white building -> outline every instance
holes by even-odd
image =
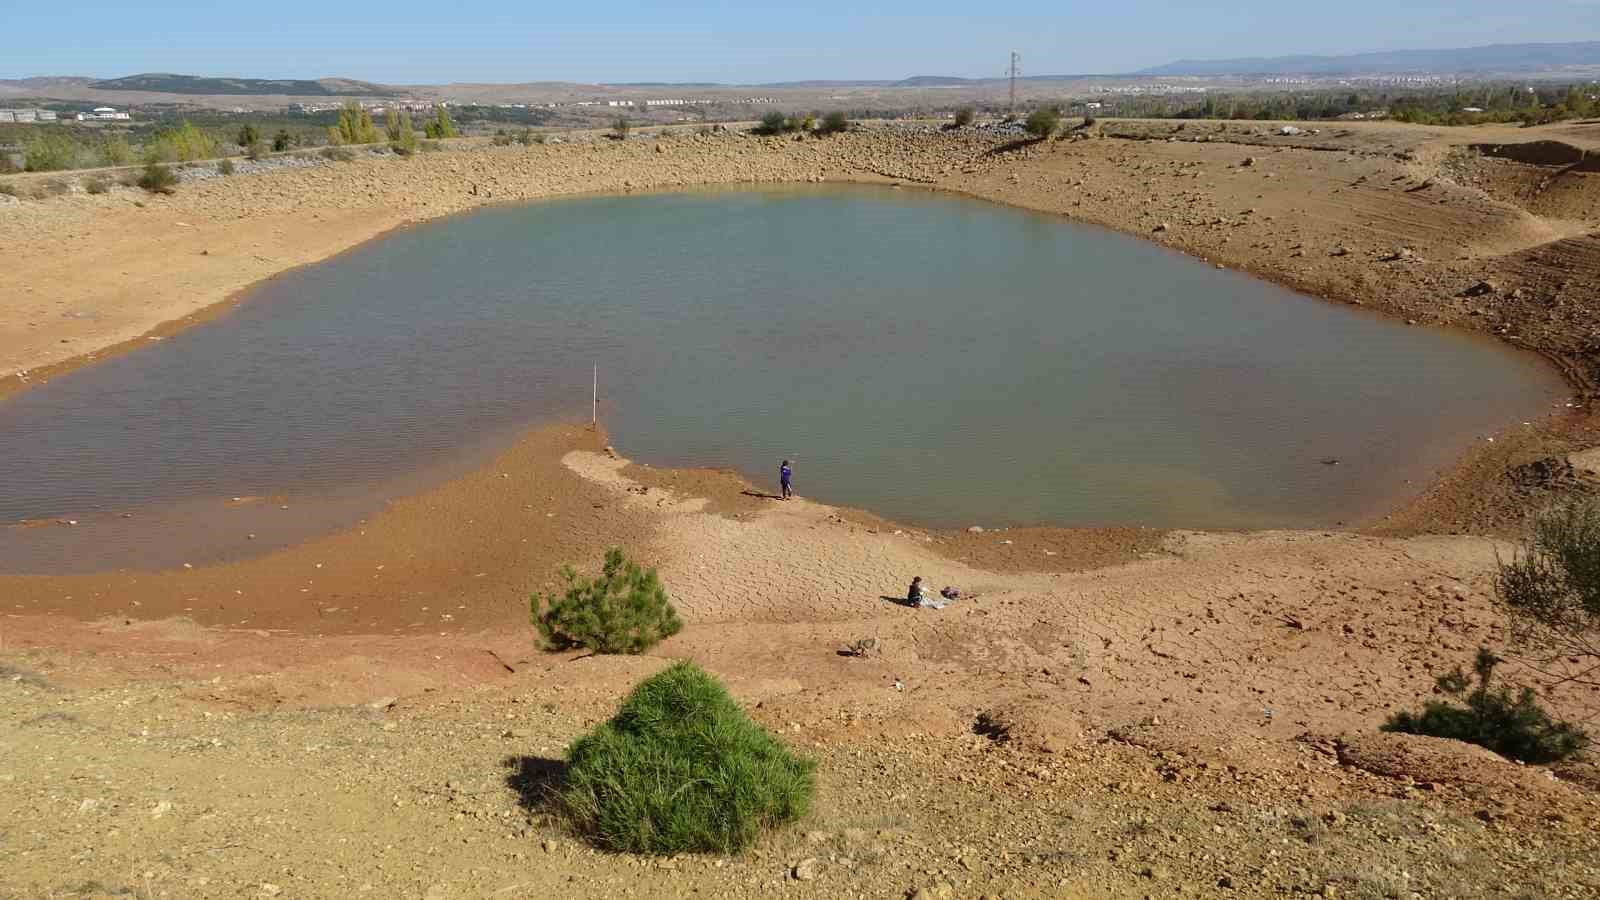
[[[75,118],[79,121],[118,120],[127,120],[131,118],[130,114],[110,107],[99,107],[88,113],[78,113]]]

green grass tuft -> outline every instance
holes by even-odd
[[[560,804],[576,830],[598,845],[609,850],[653,854],[688,852],[734,853],[748,848],[764,830],[792,822],[808,813],[815,790],[815,762],[796,755],[752,720],[737,705],[718,681],[690,662],[680,662],[638,685],[614,717],[568,747],[567,773]]]

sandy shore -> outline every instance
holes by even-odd
[[[578,425],[537,428],[480,470],[389,506],[352,529],[242,563],[177,571],[59,578],[0,577],[0,821],[28,824],[0,831],[0,896],[81,895],[531,897],[575,889],[603,895],[874,896],[1163,896],[1225,888],[1236,895],[1585,896],[1600,890],[1594,836],[1600,817],[1593,764],[1557,771],[1519,767],[1451,743],[1374,736],[1384,714],[1428,695],[1434,675],[1507,636],[1490,599],[1496,558],[1531,509],[1592,486],[1586,477],[1531,479],[1525,464],[1600,444],[1597,419],[1583,408],[1474,451],[1375,534],[1029,530],[981,535],[932,533],[817,503],[764,501],[727,473],[650,470],[603,451],[604,436]],[[1313,293],[1426,325],[1475,329],[1547,355],[1585,396],[1600,353],[1599,176],[1519,151],[1469,152],[1545,139],[1592,147],[1595,126],[1447,130],[1369,124],[1283,138],[1261,123],[1106,123],[1110,136],[1019,147],[957,135],[856,134],[810,142],[721,136],[449,152],[202,183],[163,199],[125,191],[0,206],[0,374],[11,392],[184,325],[261,280],[408,224],[481,205],[567,193],[718,183],[854,179],[949,190],[1101,224]],[[671,658],[694,658],[722,676],[760,720],[823,759],[824,799],[812,822],[741,860],[632,863],[576,848],[525,794],[526,781],[634,682]],[[659,566],[688,627],[644,659],[538,654],[525,623],[527,594],[551,585],[559,563],[592,561],[614,543]],[[893,603],[911,573],[979,595],[939,612]],[[1572,716],[1600,711],[1600,694],[1566,686],[1552,701]],[[864,660],[838,654],[846,642],[872,636],[880,650]],[[787,874],[804,857],[822,860],[817,882]]]

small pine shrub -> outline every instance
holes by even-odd
[[[293,138],[286,130],[280,129],[274,136],[272,142],[272,151],[279,153],[289,150],[293,145]]]
[[[606,553],[601,576],[595,579],[580,578],[568,565],[562,572],[568,586],[563,597],[534,595],[530,599],[530,616],[547,648],[559,650],[582,646],[598,653],[639,653],[681,630],[682,624],[658,579],[655,569],[642,570],[637,564],[627,561],[620,549],[612,548]]]
[[[322,157],[337,162],[348,162],[355,159],[355,152],[343,146],[329,146],[321,149],[319,152]]]
[[[18,195],[18,191],[16,187],[9,182],[0,182],[0,193],[8,196],[17,197]]]
[[[168,166],[158,162],[152,162],[147,165],[137,182],[138,186],[151,193],[170,194],[174,192],[178,182],[177,177]]]
[[[501,130],[492,136],[491,142],[495,146],[510,146],[514,140],[513,136]]]
[[[235,170],[235,165],[231,160],[223,159],[217,163],[216,169],[219,174],[223,176],[229,176],[234,174]]]
[[[1439,690],[1458,702],[1427,701],[1421,713],[1397,712],[1380,728],[1385,731],[1449,738],[1476,744],[1511,759],[1531,763],[1546,763],[1561,760],[1582,751],[1590,741],[1585,731],[1570,722],[1554,720],[1538,703],[1529,687],[1517,692],[1504,685],[1491,687],[1492,673],[1501,660],[1487,649],[1480,649],[1473,668],[1478,682],[1475,688],[1459,667],[1435,681]]]
[[[618,140],[627,140],[632,125],[626,117],[618,117],[613,123],[612,127],[611,138]]]
[[[683,852],[734,853],[750,847],[763,830],[792,822],[808,813],[815,791],[815,762],[796,755],[742,712],[720,683],[692,663],[683,661],[640,683],[613,717],[568,747],[566,780],[559,803],[575,830],[607,850],[664,855]]]
[[[85,182],[84,187],[86,192],[92,195],[100,195],[108,193],[110,189],[110,182],[106,179],[102,177],[91,177]]]
[[[976,121],[976,109],[971,106],[966,106],[961,108],[956,111],[953,122],[956,127],[965,127],[970,126]]]

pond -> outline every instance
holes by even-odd
[[[1329,526],[1377,513],[1487,432],[1543,413],[1564,385],[1542,361],[1484,338],[1413,327],[1308,297],[1112,232],[974,200],[888,187],[812,185],[572,198],[482,210],[397,232],[332,259],[267,281],[234,311],[148,347],[77,370],[0,405],[0,522],[72,518],[78,527],[0,527],[0,570],[16,572],[166,566],[242,557],[351,523],[392,497],[465,470],[534,422],[589,417],[592,366],[599,366],[602,420],[623,453],[655,465],[731,467],[770,487],[780,459],[793,459],[798,493],[930,526],[1033,524],[1233,528]],[[235,504],[230,497],[293,497],[293,503]]]

